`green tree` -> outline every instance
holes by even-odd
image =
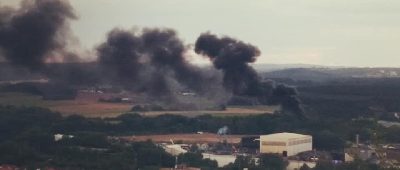
[[[262,154],[260,157],[260,167],[265,169],[266,170],[283,170],[287,168],[288,162],[283,159],[280,155],[276,154]]]
[[[314,134],[313,135],[313,141],[314,147],[320,150],[341,150],[344,148],[345,142],[344,140],[339,137],[339,136],[328,130],[324,130],[324,131],[317,132]]]
[[[224,169],[229,170],[242,170],[243,168],[247,168],[251,170],[259,170],[264,169],[256,165],[255,159],[251,159],[253,158],[249,156],[237,156],[237,157],[234,162],[235,163],[231,163],[225,166]]]
[[[183,163],[189,165],[189,166],[207,168],[217,168],[218,166],[217,162],[209,159],[203,159],[203,155],[201,153],[197,152],[195,153],[191,152],[187,152],[178,156],[178,159],[179,163]]]

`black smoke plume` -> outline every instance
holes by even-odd
[[[304,112],[299,99],[297,96],[298,94],[297,90],[293,87],[288,86],[283,84],[278,84],[274,89],[271,96],[270,101],[271,104],[281,104],[282,109],[284,112],[288,112],[299,118],[304,118],[303,112]]]
[[[102,68],[104,68],[104,75],[112,81],[120,83],[129,87],[130,85],[135,86],[135,82],[139,82],[139,74],[138,72],[142,69],[139,61],[141,54],[140,50],[142,45],[140,38],[137,37],[131,33],[126,31],[115,29],[109,33],[106,42],[100,45],[97,50],[98,52],[98,60]]]
[[[281,104],[283,110],[291,112],[301,116],[303,112],[299,101],[297,97],[297,92],[295,88],[283,85],[282,84],[275,86],[273,82],[262,82],[257,73],[249,64],[255,62],[260,53],[259,49],[255,46],[229,37],[224,37],[220,38],[215,35],[208,33],[202,33],[195,43],[195,52],[209,57],[216,69],[222,70],[223,74],[223,84],[225,88],[231,91],[235,95],[232,102],[251,104]]]
[[[280,103],[284,109],[288,108],[296,112],[302,111],[294,89],[286,86],[276,86],[272,83],[261,81],[257,73],[249,64],[254,63],[260,54],[260,50],[256,46],[228,37],[221,37],[208,33],[201,34],[195,44],[195,52],[209,57],[215,67],[212,71],[194,66],[187,61],[186,54],[189,47],[180,40],[173,29],[144,29],[140,31],[131,31],[115,29],[108,33],[106,40],[96,48],[98,59],[92,63],[83,63],[77,64],[69,62],[80,61],[80,55],[69,51],[71,36],[69,30],[69,22],[77,17],[68,1],[60,0],[23,0],[19,9],[0,7],[0,60],[4,60],[13,65],[28,69],[32,71],[42,73],[57,84],[55,89],[60,85],[93,85],[105,83],[121,87],[126,90],[141,93],[159,98],[166,97],[171,102],[182,90],[194,92],[199,95],[206,96],[209,102],[221,96],[227,96],[226,91],[230,92],[237,101],[244,100],[250,101],[249,104],[263,104]],[[220,70],[223,74],[222,79],[216,70]]]
[[[260,52],[258,48],[250,44],[227,37],[218,38],[218,37],[209,33],[202,33],[195,43],[195,51],[196,53],[205,55],[209,57],[215,67],[216,68],[222,70],[224,74],[223,80],[223,84],[225,88],[232,91],[236,95],[248,95],[252,96],[256,95],[261,92],[259,88],[260,84],[260,80],[255,70],[251,66],[247,65],[256,61],[256,57],[260,56]]]
[[[0,50],[4,58],[11,63],[20,66],[26,67],[32,70],[37,70],[42,68],[47,59],[51,58],[56,53],[67,56],[64,48],[66,43],[65,36],[67,30],[68,20],[76,18],[72,8],[67,1],[57,0],[23,0],[20,9],[2,8],[0,10]]]
[[[207,76],[206,72],[188,63],[185,56],[187,48],[179,38],[174,30],[168,29],[145,29],[140,32],[127,31],[119,29],[114,29],[108,35],[106,41],[97,48],[99,59],[99,63],[103,71],[105,76],[110,78],[113,82],[122,83],[124,87],[134,91],[148,93],[152,95],[169,96],[173,94],[175,89],[189,89],[199,93],[204,93],[209,85],[207,80],[211,80],[213,76]]]
[[[159,74],[164,74],[170,70],[172,71],[176,79],[187,87],[197,92],[202,93],[206,89],[208,84],[205,83],[206,77],[205,73],[198,68],[188,63],[184,55],[187,50],[187,46],[184,45],[182,41],[178,38],[176,32],[170,29],[145,29],[142,35],[142,38],[145,50],[144,51],[150,58],[152,64]]]

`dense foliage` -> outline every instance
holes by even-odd
[[[81,122],[91,122],[83,118],[79,119],[72,117],[65,119],[58,114],[45,109],[35,108],[19,108],[8,106],[4,107],[0,107],[0,142],[0,164],[11,164],[28,168],[47,167],[54,167],[72,169],[134,169],[149,166],[154,166],[173,167],[174,163],[174,158],[155,145],[151,142],[143,142],[126,145],[119,143],[113,143],[109,141],[104,133],[91,131],[69,131],[73,137],[55,141],[54,134],[59,133],[58,125],[66,125],[77,126],[82,129],[82,124],[67,124],[73,122],[70,120],[81,120]]]
[[[312,83],[304,85],[300,82],[292,82],[292,84],[297,85],[300,97],[305,105],[308,113],[320,118],[339,119],[341,120],[346,119],[360,117],[375,117],[379,118],[384,117],[387,112],[400,112],[400,106],[398,103],[400,102],[400,78],[353,78],[351,79],[338,79],[326,82]]]
[[[198,131],[215,132],[222,126],[229,126],[229,134],[267,134],[277,132],[296,132],[313,135],[315,148],[319,150],[342,150],[346,141],[354,140],[354,134],[360,134],[360,140],[375,142],[400,142],[398,135],[400,128],[393,127],[387,128],[380,126],[375,119],[360,118],[341,121],[324,119],[318,120],[299,120],[284,114],[277,114],[273,115],[267,114],[242,117],[216,117],[208,115],[193,118],[174,115],[163,115],[155,117],[144,117],[137,114],[125,114],[115,118],[87,118],[76,116],[63,117],[59,114],[46,109],[28,107],[0,106],[0,160],[0,164],[11,164],[28,167],[42,167],[47,166],[92,169],[110,169],[110,167],[118,167],[118,169],[128,169],[152,166],[161,167],[173,167],[176,159],[165,153],[162,149],[150,142],[135,143],[131,145],[110,141],[107,136],[165,133],[193,133]],[[214,168],[215,162],[202,159],[201,155],[194,153],[179,156],[180,163],[185,163],[189,165]],[[58,142],[54,141],[54,134],[62,134],[73,135],[73,138],[64,139]],[[238,162],[233,166],[242,163]]]
[[[198,152],[187,152],[187,153],[179,155],[178,159],[180,164],[185,164],[192,167],[200,167],[204,169],[214,169],[218,167],[218,165],[216,161],[206,158],[204,159],[202,154]]]
[[[257,160],[251,157],[247,156],[238,156],[235,161],[234,163],[231,163],[224,167],[224,169],[229,170],[242,170],[243,168],[247,168],[253,170],[285,170],[287,165],[289,163],[280,156],[276,154],[262,154]]]

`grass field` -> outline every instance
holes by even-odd
[[[30,106],[34,106],[48,108],[53,111],[59,112],[65,116],[75,114],[81,115],[87,117],[115,117],[124,113],[129,113],[131,108],[135,104],[131,103],[108,103],[98,102],[98,98],[103,97],[99,94],[79,93],[76,100],[44,100],[39,96],[21,93],[10,93],[0,93],[0,104],[3,105]],[[140,112],[139,114],[146,116],[155,116],[165,114],[173,114],[193,117],[205,114],[210,114],[216,116],[241,116],[257,114],[272,113],[280,107],[274,106],[233,106],[221,111],[211,111],[207,110],[191,111],[162,111]]]
[[[69,115],[76,114],[81,115],[87,117],[114,117],[127,112],[132,108],[132,104],[118,103],[105,103],[97,102],[97,98],[89,98],[88,96],[78,95],[77,100],[44,100],[39,96],[32,95],[20,93],[0,93],[0,104],[5,105],[28,106],[34,106],[48,108],[51,110],[59,112],[63,115]]]

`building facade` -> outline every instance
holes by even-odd
[[[264,135],[260,136],[260,153],[276,153],[280,154],[284,156],[292,156],[305,151],[311,151],[312,149],[312,136],[292,133],[274,133],[276,134]]]

